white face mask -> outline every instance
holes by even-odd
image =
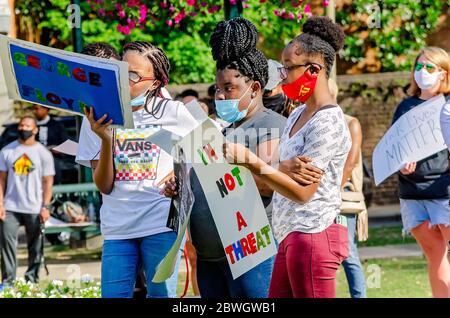
[[[435,87],[439,80],[439,76],[443,73],[441,72],[435,72],[430,74],[426,69],[423,68],[419,71],[415,71],[414,74],[414,78],[419,88],[424,90],[429,89]]]

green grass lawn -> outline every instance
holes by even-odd
[[[410,235],[403,237],[402,234],[402,225],[397,226],[381,227],[373,228],[369,228],[369,239],[365,242],[359,242],[358,244],[360,247],[379,246],[398,244],[402,244],[415,243],[415,239]]]
[[[428,279],[426,259],[417,257],[410,258],[388,259],[378,260],[376,259],[367,261],[363,265],[365,272],[367,288],[367,296],[370,298],[415,298],[432,297]],[[337,297],[342,298],[349,298],[348,286],[344,270],[341,266],[337,274]],[[377,286],[376,273],[379,267],[380,276],[379,286]]]

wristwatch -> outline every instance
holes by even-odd
[[[45,209],[50,210],[50,204],[42,204],[41,208],[47,208]]]

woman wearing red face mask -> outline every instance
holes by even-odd
[[[334,101],[329,91],[328,80],[337,51],[342,48],[344,36],[342,30],[328,18],[322,17],[309,18],[303,27],[303,33],[288,44],[283,51],[282,57],[284,66],[281,70],[283,78],[283,90],[288,98],[305,103],[294,110],[288,119],[286,127],[280,141],[280,164],[278,169],[269,166],[243,146],[235,144],[224,144],[224,152],[228,160],[245,166],[256,174],[274,190],[273,226],[276,239],[280,243],[270,286],[269,297],[279,297],[288,298],[295,297],[308,298],[335,297],[335,275],[340,264],[348,255],[348,239],[345,218],[339,215],[341,202],[340,189],[344,165],[351,145],[351,139],[342,110]],[[295,162],[298,156],[310,157],[311,164],[323,172],[320,181],[307,185],[295,182]]]

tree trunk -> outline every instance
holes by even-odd
[[[10,27],[9,36],[15,38],[17,37],[16,21],[15,6],[15,0],[9,0],[9,4],[11,15]]]

